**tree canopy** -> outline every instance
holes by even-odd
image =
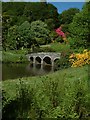
[[[72,22],[73,18],[76,13],[79,13],[79,9],[75,8],[71,8],[69,9],[64,11],[60,14],[59,15],[59,20],[60,24],[68,24]]]
[[[69,32],[73,40],[73,45],[76,40],[77,42],[78,40],[81,45],[82,43],[85,45],[88,38],[89,30],[88,31],[88,26],[90,18],[88,13],[88,9],[89,3],[86,3],[81,12],[79,9],[75,8],[71,8],[62,12],[63,13],[59,14],[56,7],[50,3],[44,2],[2,2],[2,27],[2,32],[3,36],[2,41],[4,50],[5,49],[7,48],[12,49],[19,49],[22,47],[30,47],[34,44],[42,45],[43,44],[47,44],[54,40],[55,29],[61,25],[62,24],[64,24],[63,31],[64,32]],[[77,43],[76,41],[77,45],[79,45],[78,42]]]
[[[77,47],[83,46],[87,47],[88,43],[89,35],[89,31],[88,24],[89,26],[90,16],[88,10],[89,7],[90,9],[90,2],[88,3],[86,3],[82,10],[82,11],[75,15],[72,22],[69,27],[69,29],[71,36],[73,39],[73,45],[75,45]]]
[[[35,21],[31,23],[31,27],[30,31],[33,38],[37,43],[41,45],[41,44],[45,44],[50,42],[49,34],[50,32],[48,29],[47,24],[46,24],[43,22],[39,20]]]

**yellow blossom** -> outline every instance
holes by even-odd
[[[80,53],[75,54],[71,54],[69,58],[69,60],[72,64],[71,68],[72,67],[77,67],[82,66],[86,64],[90,64],[90,50],[89,52],[86,48],[81,55]]]

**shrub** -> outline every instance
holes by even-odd
[[[56,38],[55,41],[58,42],[63,43],[65,41],[61,38],[63,37],[60,37],[60,36]]]
[[[33,98],[34,94],[32,93],[34,93],[32,89],[30,92],[30,90],[22,80],[19,80],[19,84],[17,84],[17,87],[16,98],[15,98],[11,100],[8,98],[6,98],[6,94],[4,90],[3,93],[3,101],[2,99],[3,105],[3,111],[2,109],[3,116],[3,120],[6,119],[10,119],[15,118],[13,119],[22,118],[27,118],[28,114],[28,111],[31,110],[31,107],[33,103]]]
[[[71,67],[77,67],[82,66],[88,64],[90,64],[90,50],[89,52],[86,48],[86,50],[84,50],[82,54],[79,53],[75,54],[71,54],[69,58],[70,58],[69,62],[70,61],[72,65]]]
[[[69,56],[71,52],[70,50],[69,52],[65,53],[67,52],[63,52],[62,51],[60,60],[57,60],[55,64],[56,64],[56,69],[61,69],[70,67],[71,65],[69,61]]]

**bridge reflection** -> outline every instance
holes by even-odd
[[[28,72],[29,70],[31,74],[32,73],[34,75],[42,75],[47,74],[51,72],[54,72],[54,66],[49,65],[35,64],[29,64],[26,68]]]

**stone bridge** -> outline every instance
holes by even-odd
[[[60,59],[61,53],[51,52],[45,52],[47,53],[43,52],[39,52],[41,53],[32,53],[27,55],[28,60],[34,64],[39,64],[43,65],[44,64],[49,64],[53,66],[54,66],[54,62],[59,59]]]

